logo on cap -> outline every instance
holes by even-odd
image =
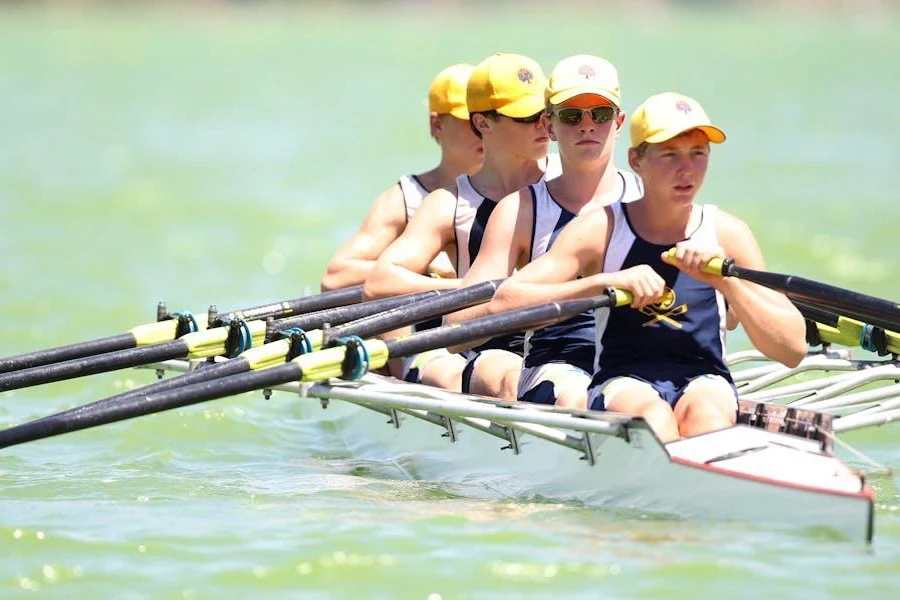
[[[675,105],[675,109],[685,114],[692,112],[692,108],[689,103],[683,100],[678,100]]]
[[[527,84],[533,83],[534,75],[530,70],[526,68],[522,68],[517,72],[517,76],[520,82]]]
[[[596,75],[596,71],[592,66],[585,64],[580,66],[577,72],[581,75],[586,79],[590,79]]]

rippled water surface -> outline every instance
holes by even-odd
[[[397,3],[380,12],[358,5],[328,9],[215,9],[77,12],[4,9],[0,20],[0,356],[115,333],[154,318],[157,300],[175,309],[236,308],[299,295],[315,289],[327,258],[357,225],[374,196],[403,173],[427,169],[435,159],[422,102],[431,76],[449,63],[477,60],[498,49],[530,54],[548,69],[562,56],[585,52],[606,56],[618,65],[628,109],[658,90],[676,89],[698,97],[730,136],[715,150],[703,197],[741,216],[754,228],[773,270],[795,273],[898,299],[896,171],[900,168],[900,78],[891,57],[900,56],[898,21],[894,14],[845,18],[764,13],[654,11],[653,19],[598,9],[499,4],[476,14],[428,12]],[[692,522],[543,501],[524,502],[499,496],[481,482],[451,485],[409,479],[401,461],[369,462],[351,454],[338,421],[281,393],[268,402],[254,393],[0,451],[0,596],[214,598],[247,596],[398,597],[886,597],[900,586],[900,478],[877,479],[876,542],[868,549],[820,531],[788,532],[747,525]],[[126,371],[0,394],[0,428],[151,382],[149,371]],[[900,468],[900,428],[891,426],[848,434],[844,439],[888,467]]]

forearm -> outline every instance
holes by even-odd
[[[739,320],[754,346],[766,356],[787,366],[794,367],[802,360],[808,350],[805,338],[805,323],[801,314],[786,298],[775,292],[761,288],[755,284],[737,279],[730,278],[723,281],[722,291],[735,315]]]
[[[436,278],[414,272],[404,267],[394,264],[376,264],[365,283],[364,292],[364,297],[369,300],[411,293],[434,290],[452,290],[458,288],[460,280]]]
[[[492,300],[485,308],[485,314],[494,314],[519,308],[563,300],[587,298],[601,294],[611,284],[607,273],[600,273],[571,281],[563,282],[537,283],[517,280],[515,276],[508,279],[499,287]]]
[[[364,283],[370,274],[376,264],[376,260],[358,259],[345,259],[343,260],[333,261],[329,266],[320,283],[322,291],[327,291],[344,288],[359,284]]]

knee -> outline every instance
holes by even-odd
[[[578,410],[586,410],[588,396],[586,388],[582,389],[578,388],[568,387],[559,391],[557,395],[555,405],[562,408]]]
[[[684,420],[697,423],[698,422],[724,425],[733,425],[736,421],[736,408],[732,399],[728,398],[716,398],[704,395],[704,396],[693,398],[686,408],[684,414]]]

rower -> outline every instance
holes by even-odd
[[[437,190],[428,195],[402,235],[383,252],[365,285],[365,296],[374,298],[433,289],[456,289],[479,251],[487,221],[498,200],[527,185],[559,173],[558,156],[547,157],[550,140],[543,121],[545,77],[540,66],[530,58],[515,54],[496,54],[478,64],[467,82],[467,99],[471,128],[484,141],[484,166],[474,175],[461,175],[451,188]],[[455,385],[442,387],[515,400],[518,371],[521,365],[522,334],[493,339],[467,356],[466,370]],[[456,278],[435,278],[425,275],[429,264],[440,252],[451,248],[456,256]],[[497,374],[513,372],[514,378],[500,378]],[[423,372],[422,382],[431,383],[430,377]]]
[[[643,416],[663,442],[724,428],[736,422],[737,395],[725,359],[725,330],[741,323],[753,344],[766,356],[793,368],[806,354],[804,318],[784,295],[742,279],[710,277],[700,270],[710,259],[731,256],[739,266],[762,270],[766,267],[756,238],[746,223],[711,204],[702,205],[693,203],[707,171],[711,143],[723,143],[725,136],[694,99],[680,94],[665,93],[650,97],[632,116],[629,165],[643,179],[644,197],[631,203],[619,203],[577,216],[565,229],[548,252],[505,281],[491,302],[493,311],[563,299],[595,296],[611,285],[633,293],[632,308],[599,309],[596,314],[596,364],[589,394],[590,408]],[[666,253],[674,246],[674,257]]]
[[[475,173],[481,166],[483,154],[481,139],[475,135],[469,124],[469,115],[466,104],[466,87],[474,66],[466,64],[456,64],[442,70],[431,83],[428,96],[430,134],[440,147],[441,156],[438,165],[424,173],[404,175],[378,197],[359,229],[333,256],[321,281],[322,291],[363,283],[381,254],[404,230],[427,194],[433,191],[454,186],[457,175]],[[427,363],[431,358],[450,355],[442,350],[406,359],[391,365],[391,372],[402,379],[418,381],[418,365]],[[428,272],[436,276],[452,279],[456,277],[451,258],[444,252],[437,254],[428,266]],[[445,372],[460,374],[465,362],[457,356],[454,368],[445,363]],[[385,335],[389,338],[409,333],[409,327]],[[431,326],[441,324],[438,318]],[[455,379],[451,373],[450,384]]]
[[[551,138],[557,142],[563,174],[549,181],[542,180],[500,200],[488,223],[478,256],[463,278],[462,287],[482,281],[506,277],[546,252],[565,226],[578,214],[616,202],[628,202],[642,195],[641,181],[632,173],[618,169],[614,163],[615,141],[624,123],[619,80],[615,67],[605,59],[588,55],[576,55],[561,60],[550,74],[544,95],[546,104],[545,122]],[[526,334],[524,363],[519,379],[517,399],[585,410],[594,359],[594,316],[589,312],[563,322]],[[445,323],[462,323],[488,313],[486,303],[446,316]]]
[[[457,176],[463,173],[473,174],[481,167],[483,155],[482,141],[471,130],[466,102],[466,88],[473,66],[466,64],[457,64],[443,69],[432,81],[428,94],[430,135],[440,147],[440,162],[429,171],[417,174],[404,175],[377,198],[357,233],[343,245],[331,259],[321,282],[322,291],[341,288],[363,283],[380,255],[401,234],[427,194],[435,190],[454,186]],[[454,277],[451,260],[444,254],[431,266],[432,272],[448,277]]]

